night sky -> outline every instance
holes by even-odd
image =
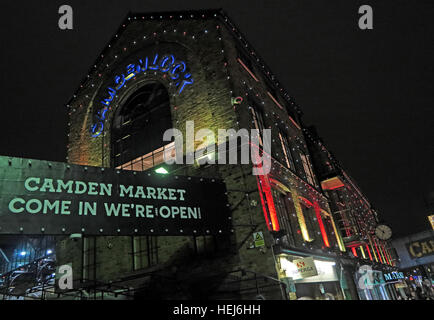
[[[433,127],[434,85],[433,74],[434,40],[434,1],[355,1],[351,0],[317,1],[300,0],[270,1],[143,1],[39,1],[23,3],[16,1],[1,1],[0,15],[2,23],[1,38],[0,106],[2,110],[0,130],[0,155],[4,155],[65,162],[66,150],[66,104],[102,49],[113,35],[128,12],[144,12],[223,8],[303,110],[305,123],[316,125],[326,144],[355,180],[397,236],[413,233],[429,229],[426,199],[434,191],[432,170],[433,156]],[[64,3],[74,8],[74,31],[61,31],[58,27],[58,7]],[[358,7],[363,4],[372,5],[374,13],[374,30],[361,31],[358,27]]]

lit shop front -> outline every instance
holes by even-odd
[[[344,296],[341,287],[340,279],[338,274],[336,262],[332,259],[319,257],[309,257],[287,254],[280,254],[278,257],[279,279],[286,284],[286,289],[289,299],[293,300],[297,299],[302,300],[343,300]]]
[[[405,276],[403,272],[392,271],[394,272],[384,273],[383,274],[384,278],[386,282],[386,289],[390,292],[390,296],[394,298],[392,299],[398,300],[398,294],[402,297],[406,297],[406,288],[408,287],[405,281]]]
[[[396,300],[396,293],[391,291],[394,289],[389,288],[387,283],[383,275],[383,271],[375,270],[368,266],[362,266],[355,274],[355,284],[356,282],[359,298],[362,300]]]

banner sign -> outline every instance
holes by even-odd
[[[406,243],[406,247],[411,258],[415,259],[427,256],[432,255],[434,254],[434,237],[428,237],[430,238],[426,238],[408,243]]]
[[[80,233],[90,235],[201,235],[228,233],[231,227],[225,185],[221,180],[193,177],[158,174],[153,171],[142,172],[76,165],[71,164],[0,156],[0,234],[65,234]]]

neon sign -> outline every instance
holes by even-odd
[[[93,137],[98,137],[103,131],[106,114],[118,91],[125,86],[126,82],[132,79],[139,74],[148,70],[158,70],[163,73],[167,73],[172,80],[175,81],[175,86],[179,95],[185,87],[194,83],[191,73],[186,72],[187,67],[184,61],[176,60],[174,56],[170,54],[163,55],[159,60],[159,54],[155,54],[152,60],[147,57],[144,59],[139,59],[138,64],[129,64],[126,68],[126,72],[115,76],[114,81],[114,85],[107,88],[107,97],[100,101],[103,107],[97,111],[95,116],[96,120],[92,125],[90,130]]]
[[[384,277],[386,281],[390,281],[404,279],[405,277],[403,273],[404,272],[392,272],[390,273],[384,274]]]

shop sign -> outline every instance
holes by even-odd
[[[79,233],[89,235],[205,235],[229,233],[231,226],[225,185],[222,180],[197,177],[177,176],[169,174],[164,175],[153,172],[140,172],[107,168],[81,166],[63,163],[0,156],[0,234],[67,234]]]
[[[256,248],[265,246],[265,243],[263,233],[259,231],[260,232],[257,232],[253,233],[254,243],[254,245]]]
[[[394,281],[406,278],[402,272],[390,272],[392,273],[387,273],[383,274],[386,282]]]
[[[311,257],[306,257],[308,258],[298,259],[293,261],[297,268],[298,274],[299,274],[301,278],[305,278],[314,276],[318,275],[318,272],[313,258]]]
[[[395,283],[395,288],[399,289],[400,288],[406,288],[407,286],[408,285],[404,282],[397,282],[399,283]]]
[[[428,237],[430,238],[426,238],[408,243],[406,245],[407,251],[408,249],[409,254],[412,259],[415,259],[427,256],[432,255],[434,254],[434,237]]]
[[[356,275],[357,282],[360,289],[371,289],[375,286],[379,285],[384,284],[386,283],[384,279],[383,274],[382,272],[377,270],[373,270],[371,266],[366,265],[362,265],[359,269]]]

